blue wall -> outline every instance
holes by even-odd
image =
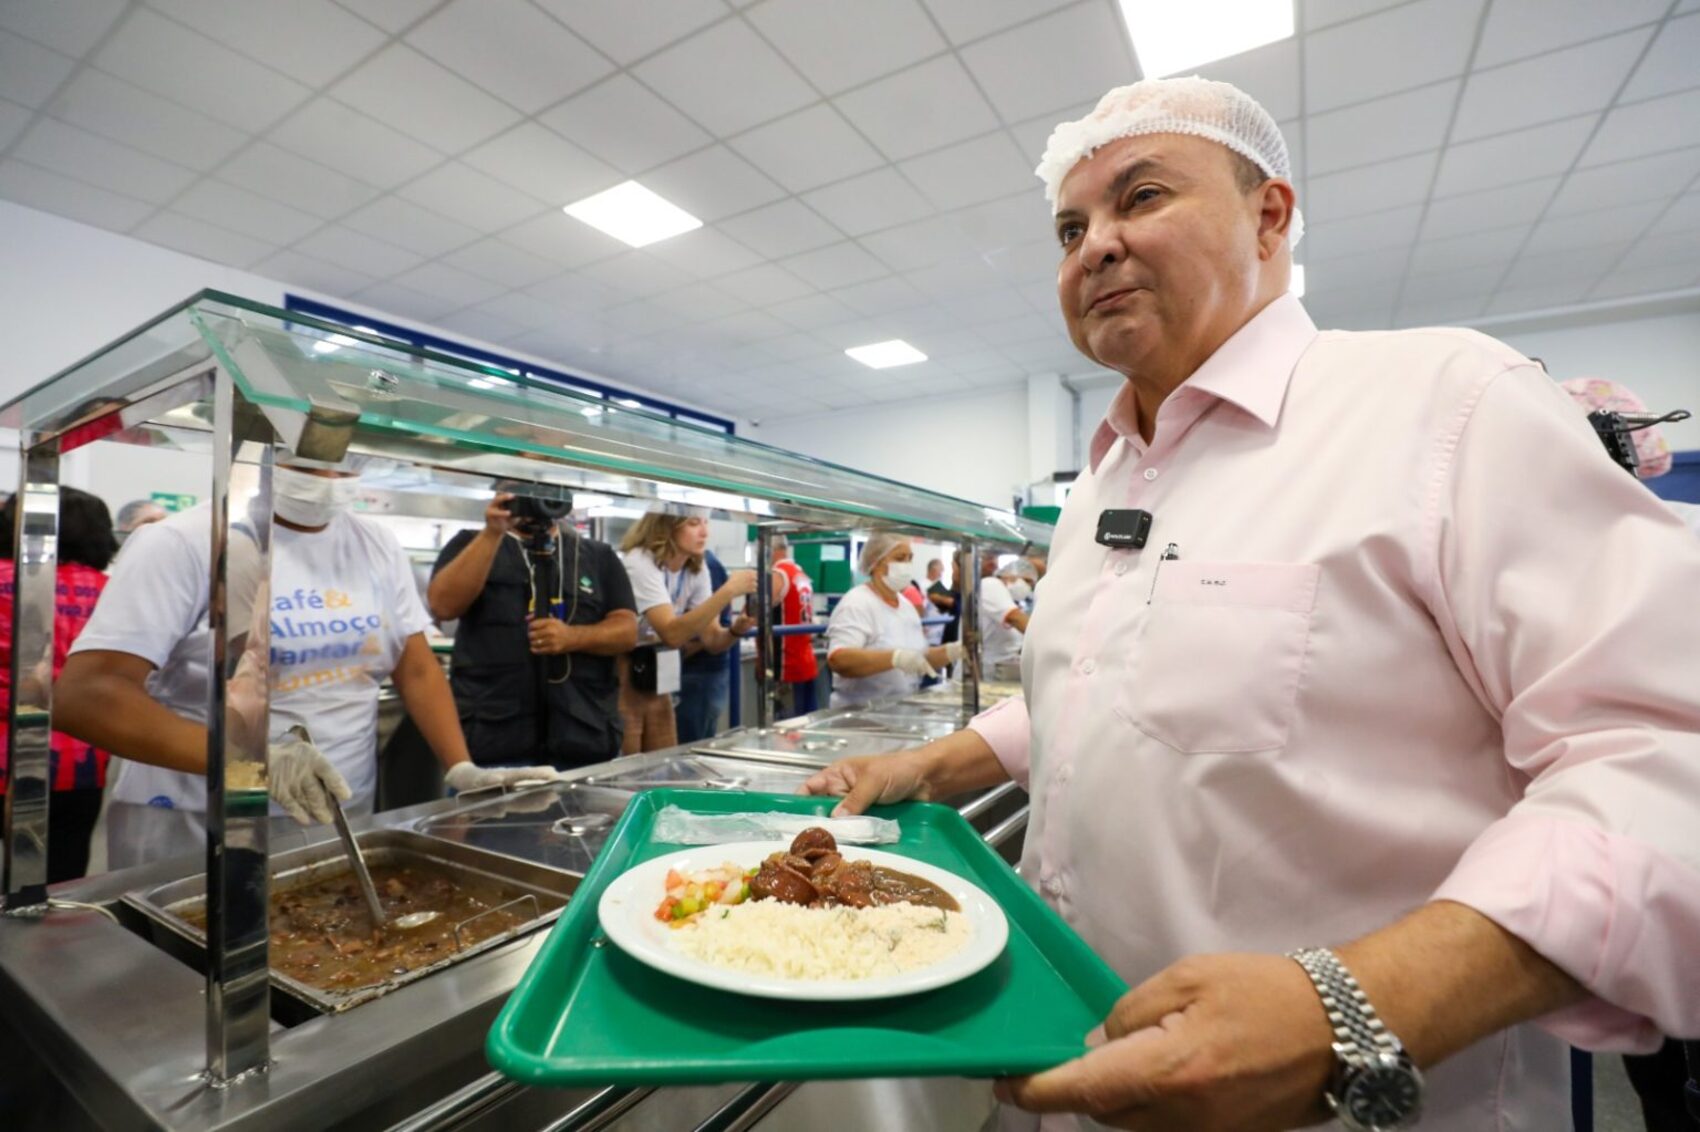
[[[1673,468],[1666,475],[1643,482],[1662,499],[1695,503],[1700,503],[1700,451],[1673,452]]]

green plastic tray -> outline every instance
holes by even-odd
[[[911,996],[865,1003],[804,1003],[768,1000],[707,989],[650,969],[605,940],[597,916],[600,894],[613,879],[633,866],[682,847],[650,841],[656,813],[671,803],[695,812],[777,811],[825,815],[837,799],[658,788],[635,797],[488,1034],[487,1055],[493,1066],[512,1078],[540,1085],[656,1085],[901,1076],[1000,1076],[1038,1071],[1082,1054],[1086,1033],[1100,1022],[1127,986],[1031,890],[955,810],[942,804],[906,803],[872,811],[901,822],[901,842],[880,847],[950,870],[977,884],[1002,906],[1010,926],[1007,950],[991,966],[956,984]]]

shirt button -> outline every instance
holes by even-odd
[[[1094,673],[1096,669],[1095,659],[1086,659],[1081,666],[1081,670],[1083,674],[1090,675]]]
[[[1146,481],[1154,481],[1158,476],[1158,469],[1153,467],[1145,470],[1143,474]]]

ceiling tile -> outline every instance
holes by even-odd
[[[509,187],[460,162],[449,162],[402,186],[397,192],[402,197],[481,231],[496,231],[536,215],[548,206],[526,194]]]
[[[186,188],[196,177],[191,171],[79,129],[47,119],[39,119],[14,146],[11,155],[38,166],[110,191],[122,189],[124,194],[162,205]]]
[[[389,243],[343,227],[334,225],[311,235],[297,244],[296,250],[342,267],[383,277],[395,275],[410,269],[421,261],[420,256]]]
[[[963,258],[973,253],[973,246],[950,218],[928,218],[861,237],[859,242],[893,270],[903,272],[925,268],[946,260]]]
[[[477,231],[395,196],[386,196],[366,205],[343,219],[342,225],[427,257],[435,257],[474,240],[480,235]]]
[[[1523,255],[1506,275],[1500,291],[1530,290],[1547,286],[1568,290],[1574,299],[1599,279],[1612,264],[1596,247]]]
[[[193,29],[310,86],[322,87],[382,44],[386,37],[381,31],[328,0],[291,0],[288,5],[232,3],[227,0],[149,0],[150,6]]]
[[[1126,83],[1137,73],[1130,48],[1114,9],[1107,3],[1091,2],[1066,9],[1040,21],[1001,33],[964,48],[960,55],[1006,123],[1100,97],[1108,89]]]
[[[381,282],[358,293],[354,298],[361,303],[384,313],[426,324],[432,323],[455,308],[453,302],[389,282]]]
[[[772,264],[762,264],[722,277],[716,281],[715,286],[742,301],[757,306],[771,305],[813,293],[813,288],[785,270]]]
[[[1607,113],[1597,135],[1583,156],[1581,165],[1594,165],[1636,157],[1655,152],[1700,144],[1700,88],[1631,105],[1620,105]]]
[[[977,205],[952,213],[948,219],[978,248],[987,249],[1040,238],[1055,240],[1050,210],[1035,181],[1029,188],[1001,199]]]
[[[1557,279],[1527,287],[1502,288],[1490,301],[1483,315],[1522,314],[1571,305],[1577,302],[1586,294],[1592,280],[1574,279]]]
[[[0,197],[22,205],[114,231],[126,231],[154,211],[154,204],[107,191],[18,160],[0,161]]]
[[[0,30],[0,96],[30,107],[41,107],[70,74],[76,62],[69,57],[26,39]]]
[[[1618,163],[1577,170],[1569,176],[1549,209],[1549,214],[1556,216],[1648,200],[1662,200],[1676,195],[1700,174],[1700,146]]]
[[[1297,36],[1198,67],[1197,73],[1209,79],[1231,83],[1252,96],[1278,121],[1295,118],[1301,113],[1299,53]]]
[[[707,223],[775,201],[785,196],[784,190],[725,146],[716,145],[648,172],[641,179],[645,186]]]
[[[988,131],[1000,123],[959,62],[951,55],[927,62],[836,98],[835,104],[851,122],[890,158],[901,159]]]
[[[1322,224],[1425,200],[1439,159],[1439,152],[1429,152],[1366,166],[1340,173],[1309,178],[1300,202],[1308,225]]]
[[[628,298],[640,298],[672,288],[686,281],[679,271],[641,250],[630,250],[618,256],[592,264],[580,270],[580,275],[596,284],[614,291]]]
[[[453,303],[457,306],[471,305],[494,298],[505,290],[501,285],[473,275],[442,263],[427,263],[394,278],[395,282],[421,292]]]
[[[559,207],[611,187],[624,179],[623,175],[551,131],[530,121],[464,154],[462,159],[465,163],[546,203]]]
[[[440,0],[335,0],[339,5],[352,11],[389,32],[397,33],[417,20],[442,1]]]
[[[885,168],[805,194],[803,200],[847,234],[858,235],[914,220],[934,212],[933,206],[892,168]]]
[[[1300,0],[1303,6],[1304,27],[1315,30],[1351,19],[1356,19],[1407,2],[1407,0]]]
[[[1033,179],[1029,162],[1004,130],[904,161],[899,168],[938,208],[948,210],[1010,195],[1031,186]]]
[[[338,217],[371,201],[382,191],[316,163],[263,142],[257,142],[238,155],[219,170],[218,177],[255,193],[281,201],[325,219]]]
[[[530,286],[560,273],[560,265],[522,250],[499,239],[489,238],[465,246],[443,257],[443,262],[477,276],[516,289]]]
[[[1600,37],[1658,19],[1668,6],[1668,0],[1615,0],[1607,5],[1588,0],[1495,0],[1484,26],[1476,60],[1477,67],[1486,67]]]
[[[705,145],[712,138],[660,98],[628,76],[621,73],[541,115],[539,120],[561,135],[628,174],[641,172]]]
[[[1461,322],[1479,316],[1486,302],[1486,296],[1466,297],[1443,297],[1424,302],[1405,302],[1399,306],[1395,322],[1398,327],[1421,327],[1454,326]]]
[[[1650,233],[1630,248],[1616,268],[1618,270],[1637,270],[1676,264],[1681,264],[1693,269],[1700,263],[1700,229],[1690,229],[1686,231],[1671,233]]]
[[[275,246],[172,211],[161,211],[135,228],[129,233],[139,239],[219,263],[245,268],[277,251]]]
[[[721,0],[620,0],[618,4],[586,3],[582,0],[535,0],[541,7],[550,12],[623,67],[727,15],[729,10]]]
[[[905,278],[927,295],[952,296],[952,301],[971,302],[988,291],[1006,286],[1009,281],[978,256],[964,260],[946,261],[931,267],[905,273]]]
[[[270,126],[309,97],[310,89],[297,81],[237,54],[228,48],[147,9],[138,7],[93,57],[94,64],[109,73],[195,109],[215,119],[253,132]]]
[[[1016,24],[1036,19],[1049,11],[1063,6],[1071,0],[923,0],[953,43],[965,44]]]
[[[1424,238],[1442,238],[1533,222],[1551,198],[1559,183],[1558,177],[1546,177],[1494,189],[1434,200],[1430,203],[1423,231]]]
[[[1603,278],[1589,294],[1588,299],[1603,299],[1656,293],[1668,290],[1686,289],[1700,279],[1700,267],[1691,260],[1651,267],[1619,268]]]
[[[0,151],[10,145],[23,131],[33,116],[30,110],[17,104],[0,100]]]
[[[1048,112],[1037,117],[1010,126],[1010,130],[1023,153],[1029,160],[1030,165],[1036,165],[1045,151],[1051,134],[1060,123],[1075,121],[1086,116],[1094,107],[1096,103],[1083,103],[1063,110]]]
[[[733,148],[792,192],[805,191],[879,166],[886,162],[829,104],[822,103],[752,130],[730,141]]]
[[[27,0],[12,0],[0,4],[0,26],[78,59],[88,52],[111,27],[126,7],[127,0],[83,0],[77,3],[32,3]]]
[[[690,325],[721,318],[746,309],[748,305],[744,300],[728,292],[717,282],[713,284],[696,282],[658,294],[647,300],[648,304],[678,320],[680,325]]]
[[[560,323],[562,311],[556,304],[546,302],[530,294],[522,292],[511,292],[478,305],[477,309],[529,328],[554,326]]]
[[[1547,219],[1537,226],[1526,249],[1526,254],[1533,255],[1597,248],[1604,268],[1616,253],[1640,236],[1664,210],[1664,202],[1644,202],[1585,213]]]
[[[1652,32],[1644,28],[1470,75],[1466,83],[1451,136],[1458,141],[1506,132],[1542,122],[1606,108],[1629,73]]]
[[[92,68],[83,68],[56,96],[47,111],[55,117],[121,143],[144,139],[150,154],[207,172],[228,158],[249,140],[250,135]]]
[[[484,89],[529,114],[538,112],[610,73],[614,65],[561,24],[525,0],[454,0],[408,33],[407,42]]]
[[[1308,117],[1307,129],[1308,149],[1306,169],[1310,177],[1438,148],[1442,144],[1459,83],[1447,82]]]
[[[194,185],[173,204],[173,208],[182,213],[274,245],[288,245],[304,237],[324,223],[322,219],[303,211],[210,178]]]
[[[1674,233],[1700,229],[1700,192],[1692,191],[1673,202],[1666,214],[1650,229],[1654,233]]]
[[[844,234],[797,200],[784,200],[721,222],[718,227],[739,242],[770,258],[779,258],[842,240]]]
[[[722,138],[816,101],[816,94],[794,69],[740,20],[727,20],[681,42],[634,66],[633,75]]]
[[[890,276],[840,288],[831,292],[832,296],[864,317],[877,317],[895,314],[925,304],[927,298],[919,290],[901,278]]]
[[[1387,286],[1389,303],[1400,280],[1404,275],[1408,257],[1391,253],[1386,249],[1349,256],[1307,266],[1307,298],[1337,290],[1352,291],[1379,286]]]
[[[916,0],[860,0],[852,5],[835,0],[771,0],[751,10],[748,18],[783,55],[822,92],[830,95],[881,76],[942,51],[949,46]]]
[[[276,145],[315,160],[347,176],[384,188],[394,187],[442,161],[440,155],[423,144],[338,103],[322,98],[309,103],[269,135]]]
[[[784,336],[792,330],[787,324],[767,313],[757,310],[746,310],[711,321],[706,329],[724,335],[736,342],[756,342]]]
[[[531,220],[526,221],[501,234],[500,239],[566,267],[576,267],[601,259],[609,258],[625,250],[628,246],[556,209]]]
[[[1696,59],[1700,59],[1700,13],[1671,20],[1660,31],[1645,59],[1640,64],[1621,96],[1624,101],[1636,101],[1693,87],[1700,84],[1695,64]]]
[[[378,54],[328,90],[333,97],[445,153],[455,153],[481,143],[519,120],[519,113],[461,77],[409,47],[397,42]]]
[[[516,336],[525,332],[530,328],[494,312],[478,307],[472,307],[442,316],[438,321],[441,326],[472,339],[494,344],[501,344]]]
[[[1443,155],[1434,193],[1435,197],[1444,197],[1565,172],[1573,163],[1597,121],[1597,116],[1586,116],[1545,125],[1491,138],[1449,146]]]
[[[1369,17],[1322,30],[1308,36],[1305,45],[1305,75],[1307,107],[1312,114],[1455,77],[1464,73],[1483,0],[1417,0]]]
[[[1418,243],[1411,257],[1410,270],[1413,277],[1437,274],[1445,274],[1491,266],[1497,271],[1502,270],[1519,251],[1531,229],[1531,224],[1524,224],[1439,239],[1425,239]]]
[[[768,312],[800,331],[815,332],[854,319],[855,313],[839,301],[828,296],[817,294],[772,305],[767,308]]]
[[[311,289],[333,297],[346,297],[375,283],[375,278],[362,272],[350,270],[292,250],[284,250],[255,264],[253,270],[265,277],[290,285]]]
[[[706,226],[654,244],[645,249],[649,254],[690,277],[702,279],[712,279],[759,264],[763,258],[715,228]]]
[[[827,290],[887,275],[887,269],[876,258],[854,243],[848,241],[785,259],[780,265],[818,289]]]

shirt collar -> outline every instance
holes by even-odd
[[[1269,303],[1220,346],[1180,387],[1230,402],[1271,428],[1277,424],[1289,381],[1299,359],[1318,334],[1317,328],[1298,299],[1288,293]],[[1118,438],[1139,442],[1131,385],[1123,385],[1094,435],[1090,451],[1090,466],[1094,472]]]

